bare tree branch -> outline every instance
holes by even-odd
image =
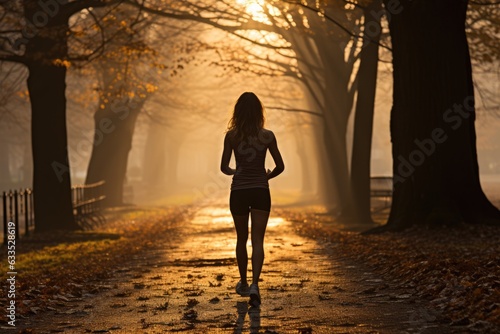
[[[69,17],[79,12],[84,9],[105,7],[110,5],[123,3],[125,0],[81,0],[77,1],[69,2],[63,6],[63,12],[65,17]]]
[[[274,110],[281,110],[289,112],[305,113],[308,114],[322,118],[325,117],[321,113],[309,110],[302,109],[288,108],[271,106],[267,106],[264,108]]]
[[[27,64],[27,60],[23,57],[18,55],[0,55],[0,61],[14,62],[23,64]]]
[[[329,21],[333,23],[337,26],[343,31],[354,38],[367,39],[371,42],[376,44],[380,47],[384,48],[390,51],[392,51],[391,47],[386,46],[375,40],[365,34],[363,35],[359,35],[354,33],[336,20],[322,11],[318,9],[311,7],[308,5],[301,2],[299,2],[283,0],[283,2],[300,6],[309,10],[315,12],[319,15],[323,16],[325,18]]]

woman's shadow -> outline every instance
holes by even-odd
[[[260,312],[260,308],[256,307],[250,307],[247,302],[237,302],[236,306],[238,315],[238,317],[235,330],[233,332],[234,334],[238,334],[243,332],[245,321],[246,316],[248,313],[249,321],[250,333],[259,333],[261,325]]]

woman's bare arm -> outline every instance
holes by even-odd
[[[229,167],[230,160],[231,158],[232,150],[228,136],[227,132],[226,135],[224,139],[224,147],[222,156],[220,170],[221,168],[222,173],[226,174],[227,175],[234,175],[236,170]]]
[[[277,143],[276,136],[272,141],[269,146],[269,150],[272,156],[276,166],[275,167],[272,171],[267,174],[268,179],[274,178],[283,172],[285,168],[283,160],[280,152],[278,148]]]

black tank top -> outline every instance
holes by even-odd
[[[232,133],[228,131],[231,145],[235,155],[236,165],[236,173],[234,174],[232,179],[231,190],[255,188],[269,188],[268,180],[266,175],[265,162],[266,153],[269,146],[275,138],[273,132],[265,129],[261,129],[258,136],[246,138],[245,140],[239,141],[232,137]]]

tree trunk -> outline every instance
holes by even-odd
[[[354,125],[353,144],[351,162],[351,172],[350,177],[353,202],[352,218],[358,223],[364,223],[369,224],[373,223],[370,211],[370,178],[371,146],[372,138],[374,109],[378,63],[378,42],[380,38],[380,16],[373,13],[379,13],[381,9],[381,1],[375,0],[363,9],[365,19],[364,26],[364,35],[365,37],[360,57],[360,64],[358,72],[359,80],[357,88],[357,95]]]
[[[338,126],[334,126],[330,123],[325,122],[323,131],[326,156],[327,166],[335,191],[336,196],[332,198],[327,199],[327,205],[330,209],[329,212],[336,215],[342,220],[350,205],[351,196],[350,195],[350,190],[347,154],[346,139],[346,132],[339,128],[344,124],[335,123]]]
[[[391,125],[394,185],[393,201],[389,220],[384,229],[399,230],[415,224],[437,225],[441,224],[452,225],[463,222],[469,223],[500,222],[500,213],[488,200],[481,189],[476,149],[474,94],[470,59],[465,31],[465,22],[467,2],[451,0],[406,0],[401,2],[401,12],[392,16],[389,26],[393,45],[394,90]]]
[[[310,146],[307,145],[307,136],[302,132],[303,128],[294,128],[293,133],[295,140],[296,153],[301,159],[301,189],[300,191],[302,195],[311,194],[313,193],[312,184],[313,184],[312,180],[311,167],[310,162],[312,161],[311,157]]]
[[[326,29],[323,34],[318,33],[311,36],[303,36],[287,35],[299,59],[298,66],[302,76],[302,81],[308,92],[315,106],[314,110],[320,110],[323,115],[323,131],[318,131],[318,142],[323,144],[325,148],[325,156],[322,162],[327,162],[323,170],[330,175],[320,175],[320,186],[326,196],[326,203],[330,212],[342,215],[350,205],[351,198],[350,191],[348,160],[346,142],[347,125],[352,106],[352,96],[349,92],[349,84],[352,65],[345,63],[345,49],[339,46],[345,41],[349,41],[350,36],[339,37],[334,35],[331,30]],[[306,13],[310,18],[309,23],[314,30],[321,31],[325,29],[324,21],[316,19],[316,14]]]
[[[32,152],[30,143],[27,140],[23,145],[23,157],[22,162],[23,160],[22,171],[22,187],[31,187],[33,183],[33,171]]]
[[[103,193],[106,197],[103,202],[106,207],[123,205],[123,189],[126,176],[128,157],[130,151],[132,147],[132,141],[137,117],[145,100],[131,100],[124,98],[122,100],[106,105],[104,109],[98,109],[94,115],[95,129],[94,143],[86,177],[86,185],[104,180]]]
[[[34,207],[36,222],[36,231],[49,231],[59,229],[77,229],[74,219],[71,198],[71,182],[67,147],[65,82],[66,68],[48,65],[30,64],[29,68],[28,87],[32,110],[32,134]]]
[[[167,156],[164,171],[163,169],[164,174],[163,178],[166,183],[165,191],[164,193],[168,194],[172,194],[177,191],[178,183],[177,175],[178,169],[178,164],[180,152],[181,141],[183,138],[179,135],[177,135],[168,139],[167,150]]]
[[[142,177],[143,182],[149,187],[165,187],[165,181],[171,181],[166,179],[165,171],[166,167],[167,155],[166,145],[167,141],[167,133],[168,129],[163,125],[157,123],[153,120],[150,120],[149,125],[144,153],[144,161],[142,171],[143,176]]]
[[[2,188],[6,188],[10,187],[12,183],[12,179],[10,171],[10,155],[9,144],[4,135],[1,133],[0,142],[0,157],[2,157],[0,160],[0,185]]]
[[[67,37],[69,33],[69,27],[66,19],[58,15],[41,28],[27,43],[25,55],[29,72],[27,83],[32,111],[32,135],[34,210],[36,222],[36,231],[73,230],[79,228],[74,219],[71,198],[71,183],[67,145],[65,80],[66,76],[66,67],[59,62],[67,58]],[[41,10],[37,2],[25,0],[25,14],[28,22]]]
[[[347,132],[349,116],[352,106],[352,101],[348,92],[349,73],[344,69],[340,67],[343,62],[342,52],[337,52],[329,51],[331,64],[326,65],[327,71],[325,97],[324,127],[325,143],[327,154],[327,159],[329,162],[333,180],[338,194],[338,209],[339,219],[343,220],[352,205],[351,189],[349,179],[348,153],[347,146]]]

